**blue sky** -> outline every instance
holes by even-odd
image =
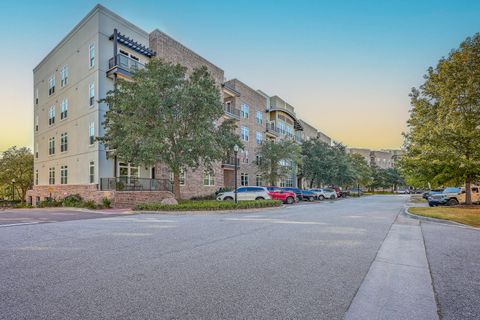
[[[409,94],[411,87],[419,85],[426,70],[467,37],[479,31],[480,1],[256,1],[140,1],[119,1],[100,1],[100,3],[147,31],[159,28],[225,70],[227,78],[236,77],[253,87],[282,97],[295,106],[298,115],[336,140],[351,146],[378,148],[400,147],[409,107]],[[3,100],[0,110],[0,150],[4,150],[11,144],[32,146],[32,69],[93,7],[98,1],[19,1],[3,2],[0,14],[0,31],[2,39],[0,54],[4,76],[0,81],[0,94]]]

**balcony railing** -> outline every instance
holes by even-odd
[[[235,158],[236,157],[232,156],[222,161],[222,167],[233,168],[235,167]],[[238,166],[238,158],[237,160],[237,168]]]
[[[145,67],[143,64],[122,54],[117,54],[116,56],[109,59],[109,69],[111,69],[115,67],[118,67],[130,72],[132,72]]]
[[[271,133],[277,135],[281,134],[280,133],[279,129],[276,127],[274,122],[267,122],[266,125],[266,131],[267,133]]]
[[[240,110],[229,104],[224,104],[224,111],[226,115],[236,119],[239,120],[240,118]]]
[[[151,179],[147,178],[127,177],[117,177],[115,178],[100,178],[100,190],[103,191],[172,191],[173,189],[171,180],[165,179]]]

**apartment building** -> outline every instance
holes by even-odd
[[[220,68],[157,29],[149,33],[100,5],[96,5],[34,69],[34,170],[35,174],[33,190],[28,193],[29,201],[35,203],[48,197],[61,198],[68,194],[78,193],[88,199],[98,199],[119,190],[116,185],[118,179],[126,179],[121,191],[140,192],[170,191],[171,174],[166,166],[160,163],[152,167],[139,166],[109,156],[108,151],[95,138],[104,134],[102,123],[108,108],[106,104],[99,102],[113,88],[118,78],[130,79],[133,71],[143,67],[151,58],[160,58],[169,62],[182,64],[190,71],[199,66],[206,66],[218,85],[224,105],[224,118],[234,118],[238,125],[237,131],[245,147],[239,152],[238,185],[265,185],[256,167],[258,147],[267,139],[288,139],[300,143],[305,139],[316,137],[332,141],[313,127],[298,119],[293,106],[278,96],[271,96],[259,90],[254,89],[237,79],[224,82],[224,71]],[[181,175],[181,193],[184,198],[209,194],[222,187],[233,188],[235,163],[232,156],[215,165],[212,170],[186,168]],[[298,180],[296,168],[289,163],[283,164],[293,167],[292,176],[279,181],[280,186],[297,186]],[[159,195],[152,192],[151,197],[155,198]],[[141,199],[145,200],[145,192]]]
[[[323,133],[318,130],[313,126],[301,119],[299,119],[299,121],[303,128],[303,132],[301,134],[301,139],[303,140],[318,139],[323,142],[329,145],[332,145],[332,140],[330,137]]]
[[[368,163],[372,166],[376,166],[383,169],[394,168],[396,164],[402,153],[401,150],[373,150],[362,148],[348,148],[347,150],[348,152],[362,155]]]

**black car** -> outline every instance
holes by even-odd
[[[306,190],[302,190],[298,188],[290,187],[283,187],[282,190],[293,192],[295,193],[299,201],[300,200],[305,200],[312,201],[316,199],[316,197],[315,193]]]
[[[435,194],[439,194],[442,193],[444,189],[432,189],[432,190],[425,192],[422,194],[422,198],[425,198],[423,199],[428,200],[429,197]]]

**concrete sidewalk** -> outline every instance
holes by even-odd
[[[391,320],[396,319],[438,319],[437,307],[432,286],[432,282],[421,229],[418,221],[411,219],[400,214],[392,226],[354,299],[347,312],[345,319],[387,319]]]

